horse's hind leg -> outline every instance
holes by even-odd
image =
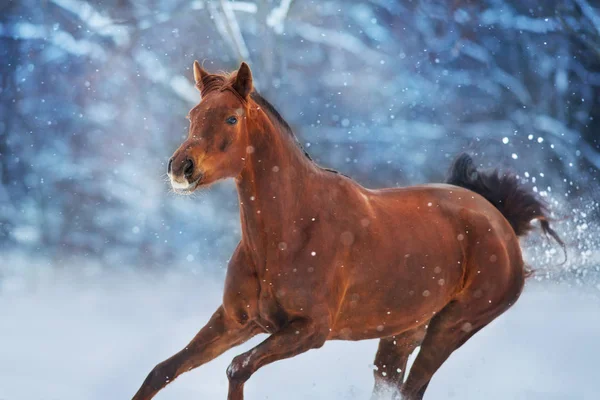
[[[447,359],[453,351],[457,349],[476,333],[509,308],[518,298],[523,287],[524,279],[522,262],[516,263],[516,267],[511,267],[505,252],[503,256],[498,255],[498,261],[502,258],[505,263],[488,264],[490,269],[482,271],[478,268],[472,268],[472,276],[467,277],[468,284],[458,296],[431,319],[419,353],[401,390],[403,400],[421,400],[433,375]],[[489,252],[486,252],[486,260],[489,260]]]
[[[406,382],[401,387],[402,400],[421,400],[433,375],[447,359],[453,351],[457,349],[475,333],[489,322],[480,323],[475,327],[461,317],[461,305],[451,303],[434,317],[431,321],[419,352],[412,366]]]
[[[425,330],[426,323],[421,326],[394,336],[380,339],[378,350],[374,361],[375,369],[374,373],[375,383],[372,400],[379,400],[384,398],[384,396],[397,396],[404,379],[408,359],[410,355],[421,343],[425,335]]]

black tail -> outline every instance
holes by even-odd
[[[547,206],[536,197],[534,193],[521,185],[515,175],[510,173],[501,173],[497,170],[486,172],[478,172],[471,157],[464,153],[457,157],[450,169],[446,183],[466,188],[480,194],[495,206],[506,218],[518,236],[526,235],[533,227],[530,221],[538,219],[542,229],[545,234],[550,236],[560,244],[564,251],[566,261],[566,251],[564,243],[556,232],[550,227]]]

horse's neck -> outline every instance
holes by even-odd
[[[286,233],[300,216],[301,199],[309,181],[317,178],[318,167],[309,159],[295,142],[295,138],[288,132],[280,130],[266,115],[262,115],[263,119],[256,125],[255,132],[250,132],[250,144],[245,166],[237,181],[241,217],[243,240],[253,253],[254,263],[261,264],[261,255],[265,253],[271,241],[282,240]]]

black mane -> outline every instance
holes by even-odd
[[[253,91],[250,96],[262,109],[290,134],[298,146],[309,160],[313,161],[309,154],[306,151],[298,140],[294,133],[292,129],[287,122],[274,107],[271,103],[270,103],[256,91]]]

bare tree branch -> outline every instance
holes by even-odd
[[[266,21],[268,26],[272,27],[274,31],[278,34],[282,34],[284,30],[284,23],[287,16],[290,10],[293,0],[281,0],[280,5],[272,9],[268,16]]]
[[[594,8],[585,0],[574,0],[578,5],[583,13],[590,21],[596,30],[596,33],[600,34],[600,16]]]
[[[240,61],[249,59],[249,52],[246,45],[244,40],[238,23],[235,15],[231,6],[231,2],[225,0],[221,0],[221,6],[223,11],[225,26],[233,44],[237,56]]]
[[[363,43],[357,38],[347,33],[315,26],[304,22],[294,21],[293,26],[296,34],[305,39],[316,43],[320,43],[335,48],[341,49],[360,56],[363,60],[369,64],[380,64],[381,60],[386,58],[384,55],[372,49]]]

